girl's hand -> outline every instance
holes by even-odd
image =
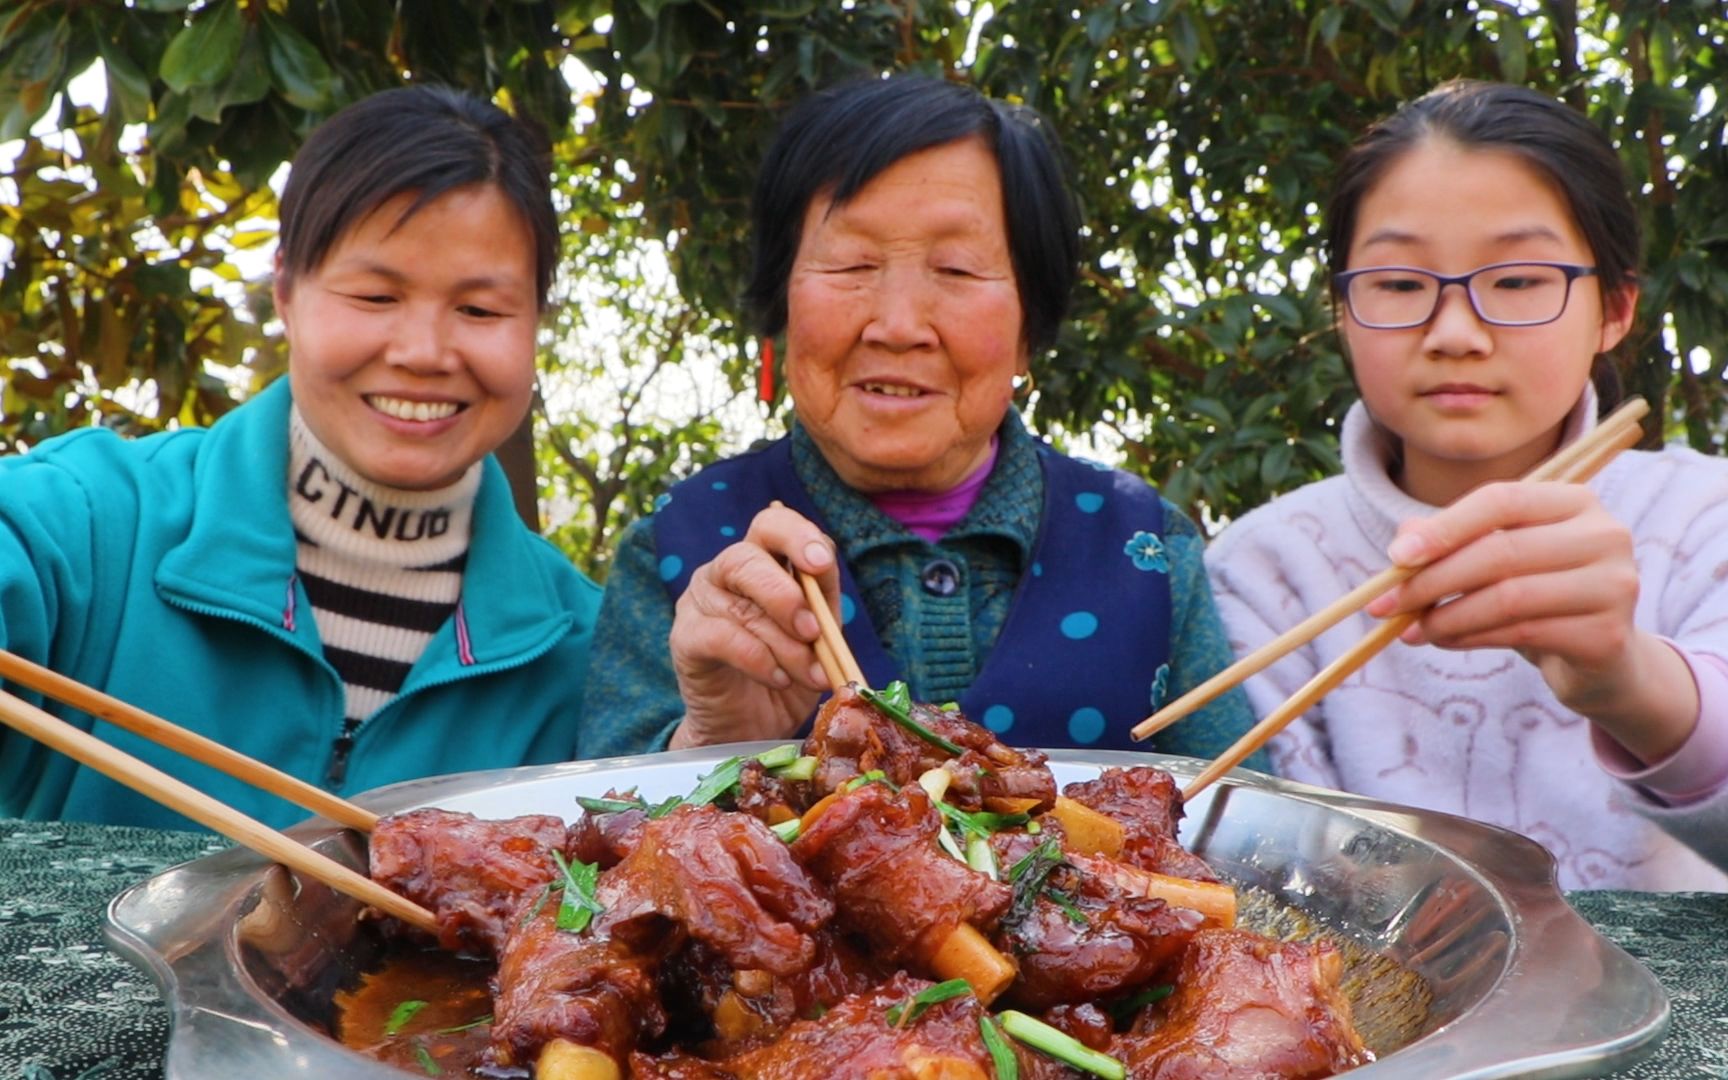
[[[1640,586],[1628,530],[1604,510],[1589,488],[1579,484],[1509,482],[1484,485],[1432,517],[1404,522],[1387,553],[1396,564],[1424,569],[1368,606],[1367,613],[1382,618],[1439,604],[1406,632],[1404,641],[1453,649],[1500,647],[1515,649],[1536,666],[1563,705],[1593,720],[1634,755],[1650,763],[1675,751],[1692,730],[1699,709],[1696,688],[1684,659],[1663,641],[1636,628],[1633,619]]]
[[[668,646],[687,714],[670,741],[672,748],[755,739],[784,738],[794,733],[829,686],[811,645],[819,637],[819,625],[787,563],[816,576],[832,608],[838,604],[839,576],[833,542],[803,516],[776,503],[756,515],[745,537],[696,570],[677,604]]]

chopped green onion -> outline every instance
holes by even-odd
[[[1008,878],[1010,882],[1018,882],[1023,875],[1030,871],[1034,871],[1040,863],[1049,863],[1051,869],[1062,860],[1062,851],[1057,841],[1052,838],[1043,841],[1024,856],[1013,864],[1009,871]],[[1047,876],[1049,869],[1043,869],[1039,876]]]
[[[784,767],[793,763],[800,755],[800,746],[796,742],[775,747],[756,755],[755,759],[766,768],[773,769]]]
[[[932,1005],[964,995],[972,993],[971,985],[964,979],[956,978],[926,988],[906,1001],[890,1007],[885,1013],[888,1024],[893,1027],[904,1027],[915,1021]]]
[[[1004,927],[1014,928],[1030,915],[1049,875],[1063,863],[1063,852],[1054,838],[1047,838],[1025,856],[1015,862],[1008,871],[1007,879],[1013,886],[1013,897],[1008,910],[1001,920]]]
[[[841,793],[849,793],[861,787],[874,782],[880,782],[886,784],[892,790],[897,790],[893,784],[887,780],[886,773],[881,770],[870,770],[848,780],[840,786]]]
[[[431,1076],[439,1076],[443,1074],[443,1069],[432,1056],[428,1049],[421,1043],[416,1041],[414,1045],[417,1061],[424,1072]]]
[[[1089,919],[1077,905],[1074,898],[1070,894],[1047,885],[1043,892],[1044,896],[1063,911],[1070,921],[1081,926],[1089,925]]]
[[[972,835],[967,840],[965,862],[974,870],[984,874],[994,881],[1000,879],[997,861],[989,841],[982,836]]]
[[[694,789],[682,800],[683,804],[695,806],[708,805],[737,784],[741,775],[744,759],[735,755],[723,761],[710,772],[703,776]]]
[[[960,756],[965,752],[961,747],[943,737],[912,717],[909,689],[903,681],[896,680],[881,692],[862,687],[859,693],[892,721],[916,736],[955,756]]]
[[[982,1037],[993,1062],[996,1080],[1018,1080],[1018,1062],[1013,1050],[1008,1044],[997,1024],[988,1013],[980,1013],[979,1024]]]
[[[385,1035],[393,1037],[399,1033],[415,1015],[427,1006],[428,1002],[424,1000],[408,1000],[401,1003],[392,1011],[387,1019],[384,1029]]]
[[[957,861],[970,865],[965,854],[952,834],[946,827],[938,829],[937,836],[939,845]]]
[[[815,774],[819,758],[809,755],[797,757],[789,764],[771,769],[771,774],[780,779],[790,781],[810,781]]]
[[[583,810],[596,814],[614,813],[647,808],[647,804],[639,797],[629,799],[595,798],[579,796],[574,800]]]
[[[784,842],[791,843],[800,834],[802,821],[799,817],[770,826],[770,830]]]
[[[599,865],[582,862],[568,863],[560,852],[554,850],[552,854],[562,876],[562,897],[557,916],[557,929],[579,933],[587,928],[593,916],[603,912],[604,908],[595,897]]]
[[[493,1023],[494,1019],[493,1014],[486,1014],[462,1024],[437,1030],[434,1034],[455,1034],[460,1033]]]
[[[1142,1008],[1168,997],[1174,990],[1174,985],[1164,984],[1148,989],[1110,1005],[1108,1010],[1119,1023],[1127,1021]]]
[[[961,711],[958,702],[950,701],[939,706],[940,711],[952,713]]]
[[[1042,826],[1035,818],[1027,822],[1024,831],[1030,835],[1039,835],[1042,831]]]
[[[1126,1069],[1120,1060],[1093,1050],[1063,1032],[1028,1015],[1015,1010],[1005,1010],[997,1017],[1006,1033],[1022,1043],[1076,1068],[1108,1080],[1126,1080]]]
[[[946,803],[938,803],[938,807],[945,817],[973,836],[987,837],[1004,829],[1026,824],[1030,819],[1026,813],[1003,814],[990,812],[967,812]]]

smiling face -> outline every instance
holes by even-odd
[[[478,185],[450,190],[404,220],[413,192],[390,198],[340,237],[317,268],[288,280],[278,273],[276,300],[291,352],[290,377],[295,401],[313,434],[348,466],[375,483],[406,489],[431,489],[449,484],[507,439],[527,413],[532,389],[538,312],[533,237],[513,204],[492,185]]]
[[[940,491],[955,487],[981,464],[1011,401],[1013,377],[1026,368],[1023,315],[1007,237],[998,167],[988,148],[970,138],[908,155],[880,173],[839,207],[825,194],[811,200],[788,285],[788,377],[797,415],[841,478],[861,491],[903,490]]]
[[[1574,281],[1565,311],[1555,323],[1526,327],[1499,327],[1480,322],[1461,287],[1447,287],[1430,322],[1405,330],[1365,329],[1344,313],[1340,323],[1363,398],[1374,417],[1403,440],[1402,488],[1422,501],[1441,506],[1481,483],[1519,476],[1555,450],[1563,421],[1583,392],[1596,353],[1611,350],[1627,332],[1637,295],[1633,285],[1611,296],[1608,304],[1595,278]],[[1361,200],[1347,267],[1409,266],[1455,276],[1492,263],[1525,260],[1594,265],[1596,261],[1559,190],[1525,160],[1506,150],[1467,148],[1444,138],[1427,138],[1393,163]]]

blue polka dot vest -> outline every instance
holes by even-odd
[[[1171,600],[1163,541],[1163,504],[1154,488],[1130,474],[1040,448],[1046,499],[1030,566],[1019,583],[1008,618],[980,674],[958,702],[966,715],[1018,745],[1045,747],[1145,748],[1129,739],[1128,730],[1161,702],[1168,669]],[[692,572],[744,534],[756,512],[777,499],[827,529],[793,468],[788,439],[716,464],[671,489],[654,514],[661,577],[673,601],[686,589]],[[850,573],[842,563],[842,619],[846,639],[871,685],[880,687],[900,677],[870,622]]]

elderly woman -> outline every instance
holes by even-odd
[[[794,110],[764,160],[754,200],[755,269],[748,293],[767,335],[785,334],[789,390],[797,415],[789,437],[711,467],[673,488],[654,514],[624,534],[606,591],[589,679],[590,751],[617,753],[794,734],[829,688],[812,648],[819,627],[786,563],[818,576],[871,685],[904,679],[917,699],[958,706],[1014,744],[1125,748],[1131,724],[1230,660],[1203,570],[1196,527],[1139,478],[1061,455],[1029,435],[1012,405],[1016,383],[1030,383],[1029,362],[1054,340],[1077,271],[1078,217],[1057,152],[1038,117],[949,82],[897,76],[847,85],[812,97]],[[1210,757],[1251,723],[1245,701],[1235,692],[1173,729],[1154,749]]]

